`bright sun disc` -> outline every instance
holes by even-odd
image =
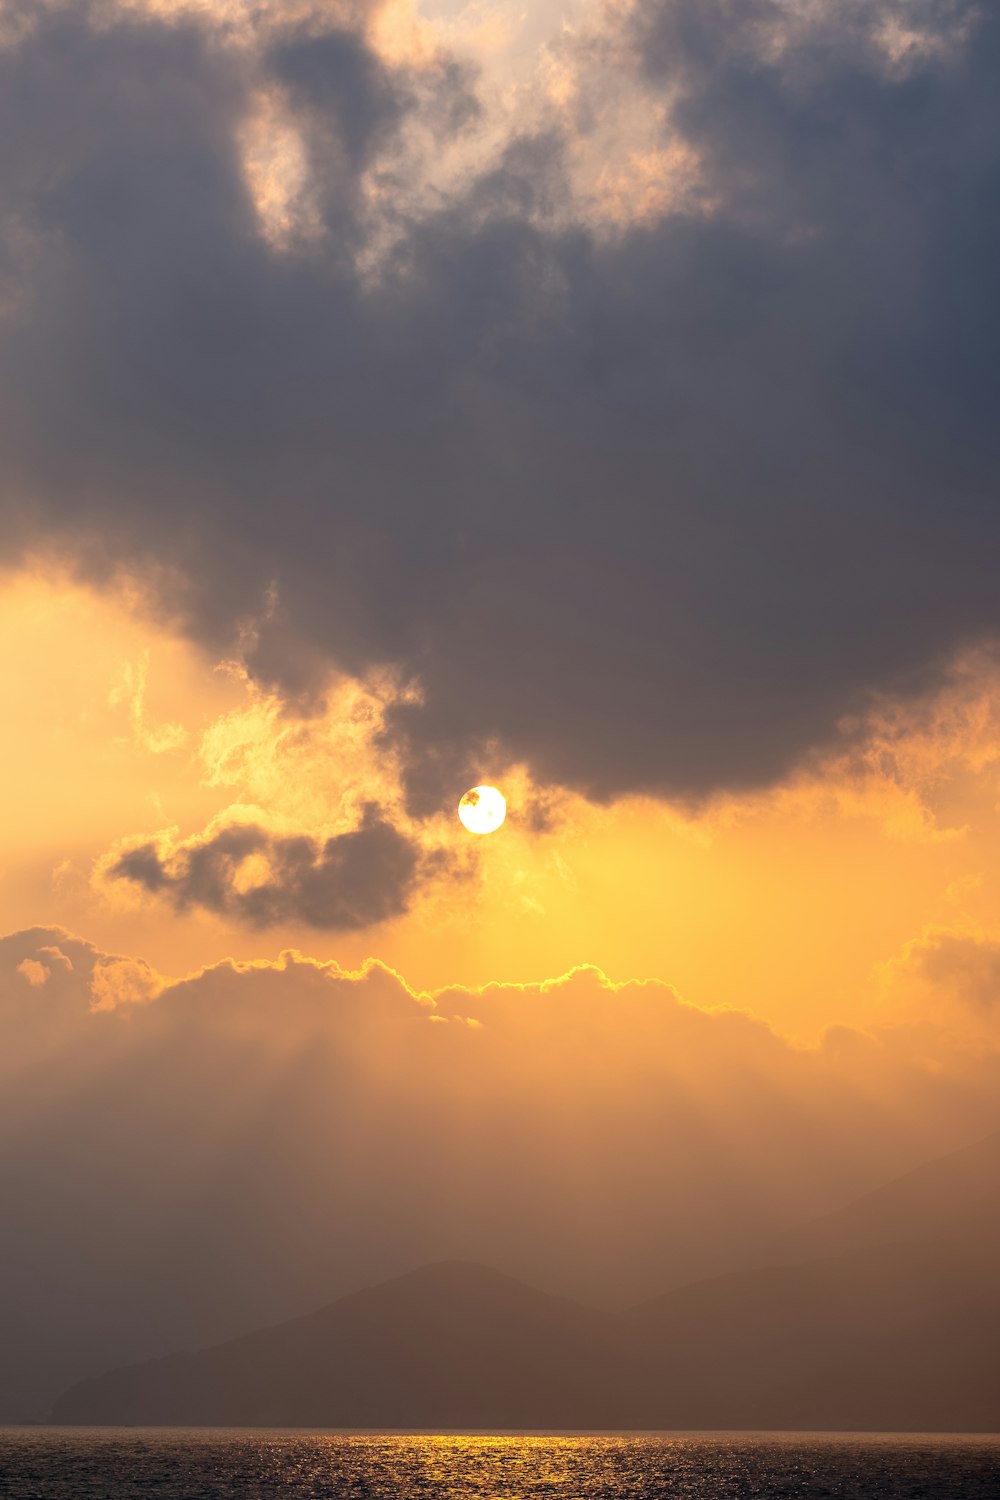
[[[491,833],[500,827],[506,816],[506,800],[496,787],[483,785],[469,790],[461,799],[458,809],[459,818],[466,829],[474,834],[483,835]]]

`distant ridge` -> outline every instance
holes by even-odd
[[[1000,1257],[993,1210],[1000,1185],[1000,1135],[928,1165],[787,1238],[782,1262],[686,1285],[615,1316],[543,1293],[487,1267],[464,1262],[434,1264],[344,1298],[315,1313],[205,1350],[114,1370],[71,1387],[54,1405],[53,1420],[68,1423],[467,1428],[749,1428],[970,1431],[1000,1431]]]
[[[911,1241],[991,1246],[1000,1254],[1000,1130],[971,1145],[931,1160],[840,1208],[786,1232],[770,1245],[766,1260],[802,1259],[888,1244]]]
[[[945,1254],[935,1247],[913,1244],[878,1247],[808,1262],[743,1272],[684,1287],[635,1308],[628,1315],[631,1348],[648,1352],[650,1364],[649,1392],[641,1407],[646,1425],[807,1430],[993,1431],[1000,1429],[1000,1279],[995,1256]]]
[[[466,1262],[434,1264],[344,1298],[315,1313],[196,1353],[176,1354],[76,1384],[56,1402],[53,1420],[68,1423],[182,1423],[219,1425],[458,1426],[510,1428],[524,1426],[621,1425],[626,1410],[606,1378],[611,1357],[617,1358],[616,1325],[608,1315],[544,1294],[490,1268]]]

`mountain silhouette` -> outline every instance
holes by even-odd
[[[461,1428],[746,1428],[994,1431],[1000,1426],[1000,1270],[995,1209],[1000,1182],[1000,1135],[914,1171],[779,1242],[780,1261],[680,1287],[615,1315],[542,1293],[487,1267],[461,1262],[435,1264],[341,1299],[316,1313],[209,1348],[114,1370],[71,1387],[55,1404],[57,1422]]]
[[[59,1422],[436,1427],[602,1426],[620,1424],[626,1412],[607,1377],[610,1359],[617,1363],[618,1330],[613,1317],[535,1290],[490,1268],[462,1261],[431,1265],[344,1298],[315,1313],[196,1353],[177,1354],[78,1383],[56,1402],[53,1419]]]
[[[766,1260],[799,1260],[892,1243],[912,1242],[991,1247],[1000,1253],[1000,1130],[971,1145],[925,1163],[835,1211],[805,1223],[783,1234],[766,1249]]]
[[[1000,1275],[993,1255],[947,1254],[932,1246],[909,1244],[874,1248],[800,1264],[761,1268],[684,1287],[629,1311],[630,1347],[648,1358],[646,1391],[638,1395],[636,1415],[644,1426],[836,1430],[994,1430],[1000,1423]]]
[[[995,1430],[1000,1422],[1000,1178],[1000,1132],[970,1146],[932,1160],[837,1210],[783,1235],[770,1246],[769,1263],[676,1289],[628,1311],[629,1345],[651,1358],[642,1418],[649,1425],[814,1429]]]

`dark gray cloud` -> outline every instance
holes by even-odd
[[[879,7],[882,20],[924,29],[921,46],[891,66],[868,7],[832,2],[811,26],[791,27],[789,6],[648,2],[618,40],[639,84],[673,101],[670,125],[700,157],[713,213],[666,212],[610,239],[544,215],[565,193],[559,131],[518,144],[446,206],[395,222],[396,244],[376,281],[355,269],[371,228],[358,178],[421,110],[443,131],[468,128],[470,75],[444,65],[432,78],[390,76],[355,32],[273,35],[258,54],[221,46],[199,26],[135,19],[90,29],[85,6],[45,15],[17,51],[0,54],[0,192],[18,308],[7,314],[0,342],[0,434],[10,547],[43,533],[69,536],[92,573],[126,558],[160,570],[167,602],[202,641],[224,647],[273,581],[284,603],[251,662],[260,675],[308,698],[329,661],[354,672],[390,660],[422,677],[425,702],[399,711],[389,731],[407,750],[414,807],[433,808],[490,739],[547,777],[605,796],[642,788],[686,795],[768,781],[829,737],[871,689],[923,689],[951,651],[1000,627],[995,581],[1000,224],[1000,30],[996,3],[978,6],[965,43],[931,45],[956,31],[957,5]],[[276,253],[260,236],[234,142],[254,89],[281,83],[302,121],[327,234],[292,252]]]
[[[300,104],[331,132],[334,142],[343,148],[350,167],[356,171],[371,155],[379,139],[399,124],[409,101],[393,83],[360,38],[348,32],[340,31],[316,37],[308,34],[282,41],[266,58],[265,66],[275,79],[288,88],[294,101]]]
[[[357,830],[320,840],[303,835],[279,835],[251,823],[231,824],[165,849],[153,841],[131,846],[114,860],[107,871],[111,878],[129,880],[150,892],[168,896],[178,910],[201,907],[258,928],[298,922],[318,929],[341,931],[360,929],[403,913],[416,883],[421,860],[416,846],[369,805]]]

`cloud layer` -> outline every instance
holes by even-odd
[[[123,563],[144,573],[197,638],[228,650],[249,618],[259,619],[252,670],[307,699],[333,664],[358,675],[387,662],[422,685],[422,701],[399,706],[387,732],[407,754],[413,808],[436,809],[491,742],[544,777],[604,796],[641,788],[684,794],[768,781],[830,735],[871,688],[920,688],[958,645],[995,633],[997,257],[998,13],[996,4],[820,5],[644,0],[561,46],[562,101],[487,144],[447,192],[404,181],[407,141],[477,142],[481,118],[473,69],[445,55],[390,64],[373,49],[367,11],[270,7],[262,30],[213,27],[211,15],[45,6],[1,54],[0,442],[7,550],[61,538],[96,577]],[[645,171],[682,158],[697,194],[660,193],[610,235],[574,195],[572,165],[622,93],[622,78],[648,106],[642,129],[659,134]],[[257,137],[269,118],[281,122],[271,159]],[[261,219],[268,202],[285,206],[282,234]]]
[[[907,1165],[996,1128],[997,1050],[960,1045],[942,1028],[899,1027],[876,1037],[839,1029],[817,1050],[795,1048],[744,1012],[700,1012],[660,982],[613,984],[592,968],[546,984],[414,994],[395,972],[376,964],[352,973],[289,953],[276,963],[222,964],[174,983],[138,960],[108,954],[58,929],[32,929],[0,940],[0,1186],[2,1190],[0,1412],[12,1419],[38,1412],[61,1383],[117,1361],[202,1343],[322,1304],[334,1295],[423,1261],[457,1256],[483,1260],[543,1285],[621,1304],[738,1257],[785,1225],[850,1197]]]

